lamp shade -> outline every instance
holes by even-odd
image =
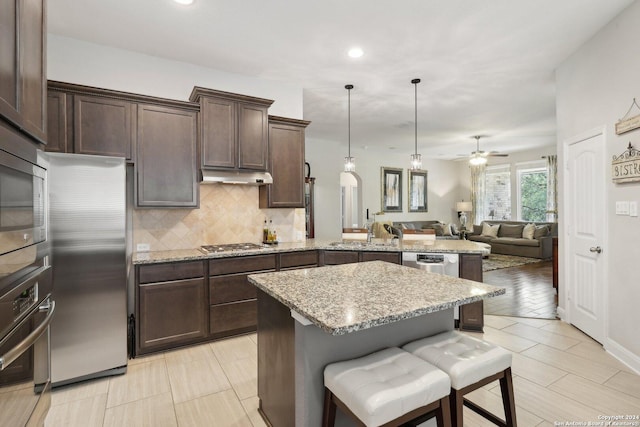
[[[457,202],[456,205],[456,210],[459,212],[468,212],[472,211],[472,203],[468,201],[467,202],[461,201],[463,202]]]

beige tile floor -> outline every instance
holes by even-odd
[[[46,422],[46,427],[137,426],[161,427],[166,426],[248,427],[266,426],[257,412],[256,355],[256,338],[254,334],[136,359],[131,361],[126,375],[83,383],[55,390],[52,399],[52,406]],[[538,426],[552,426],[554,422],[579,421],[596,422],[601,415],[640,415],[640,376],[606,353],[600,346],[578,330],[560,321],[496,316],[485,316],[485,334],[474,334],[514,352],[513,369],[518,423],[519,427]],[[503,416],[499,386],[494,382],[474,392],[469,398]],[[465,408],[465,427],[494,425]]]

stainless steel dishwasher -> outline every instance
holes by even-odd
[[[459,277],[459,255],[451,253],[431,253],[409,252],[403,252],[402,257],[402,264],[406,266],[453,277]],[[454,307],[454,316],[456,328],[459,322],[459,307]]]

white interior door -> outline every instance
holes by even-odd
[[[604,302],[604,271],[605,265],[602,251],[606,250],[604,246],[606,205],[605,192],[605,145],[604,136],[602,132],[569,144],[568,148],[567,183],[565,188],[566,228],[568,235],[567,273],[568,277],[568,303],[570,310],[569,316],[570,322],[599,342],[603,342],[605,329]]]

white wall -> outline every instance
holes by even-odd
[[[460,185],[461,170],[467,169],[458,162],[428,159],[423,161],[423,169],[428,170],[428,213],[408,213],[408,172],[410,149],[405,152],[391,151],[378,151],[351,148],[356,161],[356,173],[361,177],[363,185],[363,213],[368,207],[370,215],[381,210],[380,184],[381,180],[381,166],[403,168],[403,213],[388,213],[375,219],[382,221],[417,220],[440,220],[445,222],[458,221],[454,208],[455,202],[461,200],[463,195]],[[341,233],[340,212],[340,173],[343,169],[346,148],[340,143],[317,140],[308,137],[306,141],[306,161],[311,164],[312,176],[316,177],[315,217],[316,239],[338,239]],[[469,200],[468,190],[464,195],[465,200]]]
[[[640,129],[619,136],[615,134],[615,123],[624,116],[634,97],[640,99],[640,57],[637,53],[640,36],[640,2],[636,1],[577,51],[558,68],[556,75],[558,140],[560,186],[562,181],[562,144],[571,137],[592,129],[604,126],[608,160],[623,152],[630,141],[636,148],[640,148]],[[608,281],[606,336],[605,347],[640,372],[640,342],[638,328],[640,321],[640,282],[637,272],[637,264],[640,259],[640,218],[615,215],[615,201],[640,201],[640,183],[613,184],[607,171],[606,183],[609,247],[604,248],[607,254],[606,274]],[[562,237],[559,241],[561,253],[564,247]],[[561,278],[565,267],[560,263]],[[566,305],[563,294],[561,305]],[[636,109],[634,115],[640,114]]]
[[[269,114],[299,119],[303,119],[303,107],[302,88],[282,83],[224,72],[187,63],[169,60],[125,50],[86,42],[53,34],[48,34],[47,69],[48,79],[179,100],[187,100],[194,86],[198,86],[275,100],[269,110]]]

